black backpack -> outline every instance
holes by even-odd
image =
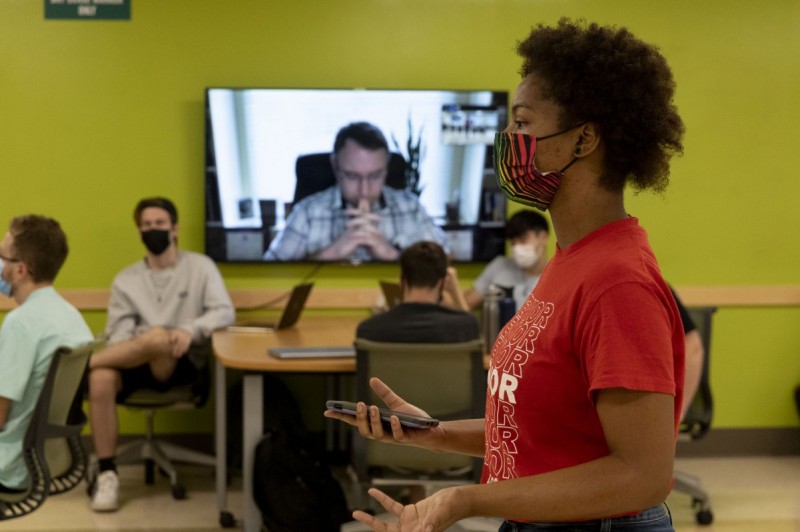
[[[352,520],[343,491],[320,452],[315,451],[308,443],[299,408],[287,387],[277,378],[263,389],[271,396],[269,408],[278,415],[265,420],[265,434],[256,446],[254,464],[253,496],[262,516],[263,523],[269,532],[292,532],[306,530],[338,532],[341,524]]]

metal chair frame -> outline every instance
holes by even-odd
[[[85,476],[87,469],[87,455],[81,442],[80,433],[86,422],[86,418],[81,409],[73,410],[74,415],[70,416],[71,407],[76,400],[91,353],[97,348],[99,342],[91,342],[75,348],[59,347],[55,352],[23,442],[23,455],[31,480],[28,491],[18,494],[0,494],[0,521],[24,516],[38,509],[49,496],[65,492],[75,487]]]

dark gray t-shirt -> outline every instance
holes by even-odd
[[[479,325],[475,317],[468,313],[429,303],[402,303],[388,311],[374,316],[360,323],[357,329],[356,337],[374,341],[405,343],[452,343],[470,341],[480,337]]]

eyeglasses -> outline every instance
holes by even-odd
[[[21,262],[21,259],[17,258],[13,258],[7,257],[1,254],[0,255],[0,259],[1,259],[5,262],[13,263],[14,262]]]
[[[365,182],[372,184],[377,183],[386,178],[387,174],[387,170],[383,170],[365,175],[341,172],[340,174],[344,181],[353,184]]]

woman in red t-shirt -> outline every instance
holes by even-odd
[[[394,418],[391,431],[383,430],[376,407],[360,403],[355,418],[329,412],[325,415],[353,424],[368,438],[484,457],[482,484],[444,489],[421,501],[404,506],[375,489],[370,493],[389,511],[399,516],[399,524],[387,524],[364,512],[355,512],[353,517],[377,530],[443,530],[462,518],[480,515],[506,518],[500,530],[542,530],[572,522],[580,530],[610,530],[621,524],[630,530],[672,531],[671,519],[663,503],[671,487],[673,461],[684,379],[684,339],[679,313],[638,220],[627,215],[622,191],[628,183],[637,189],[663,190],[667,186],[670,157],[682,151],[683,124],[673,104],[674,82],[666,62],[654,46],[643,43],[625,30],[562,20],[555,27],[537,26],[517,48],[524,60],[521,81],[513,99],[512,124],[495,138],[495,168],[500,186],[513,201],[549,211],[559,246],[533,293],[496,339],[488,375],[486,418],[446,422],[431,430],[404,430]],[[372,388],[392,410],[425,414],[393,393],[381,380],[372,379]]]

